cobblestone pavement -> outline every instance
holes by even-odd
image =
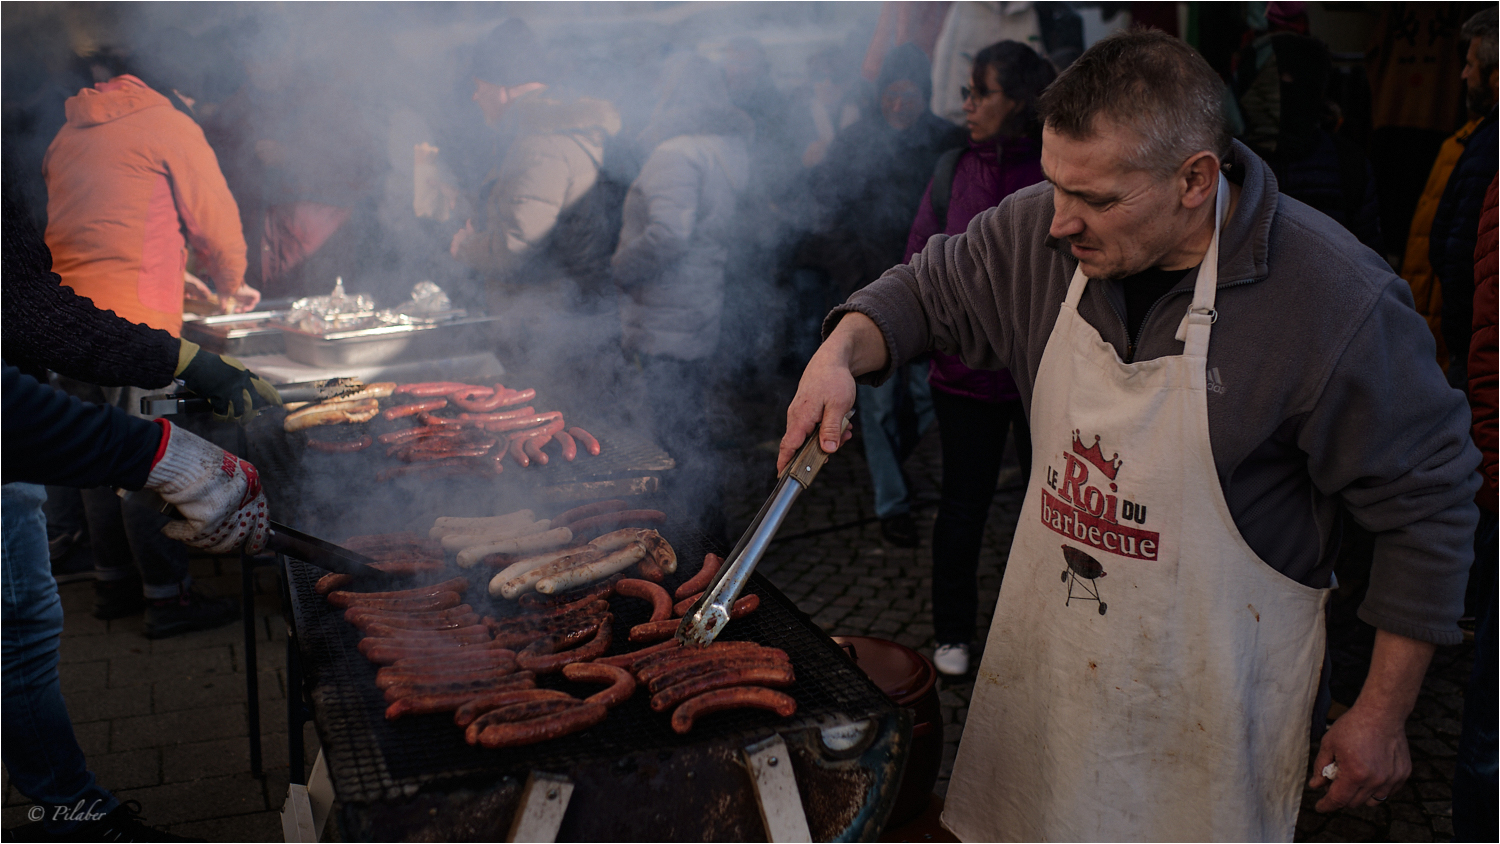
[[[256,623],[266,777],[250,776],[244,694],[245,659],[241,625],[151,643],[141,635],[141,616],[105,623],[91,618],[92,589],[87,582],[62,587],[66,616],[61,678],[79,738],[101,783],[125,799],[140,800],[148,820],[178,834],[213,840],[280,840],[279,811],[287,790],[284,652],[285,630],[271,570],[257,571]],[[872,509],[872,493],[858,440],[830,461],[809,492],[800,499],[760,570],[831,634],[874,635],[932,654],[929,541],[940,476],[938,431],[929,432],[906,466],[915,491],[924,547],[902,550],[883,542]],[[1451,835],[1449,800],[1464,686],[1471,662],[1470,646],[1440,649],[1408,729],[1415,769],[1410,783],[1382,806],[1323,816],[1305,808],[1298,824],[1298,839],[1310,841],[1446,841]],[[774,456],[764,445],[779,435],[779,401],[746,397],[717,443],[725,466],[726,507],[733,532],[747,524],[771,489]],[[979,571],[981,627],[988,626],[1022,495],[1015,472],[1008,473],[992,506]],[[971,680],[940,682],[946,747],[937,793],[945,795],[972,688]],[[204,559],[194,563],[198,580],[219,594],[239,594],[238,563]],[[24,823],[29,803],[5,782],[1,820],[6,829]],[[1357,672],[1361,655],[1357,645],[1335,652]],[[317,753],[311,726],[306,731],[308,761]],[[1310,808],[1317,795],[1308,793],[1303,805]]]

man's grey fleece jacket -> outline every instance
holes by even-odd
[[[1359,615],[1377,628],[1439,645],[1456,643],[1476,524],[1479,453],[1469,439],[1469,410],[1462,393],[1449,387],[1435,360],[1433,337],[1414,308],[1409,288],[1382,260],[1336,222],[1279,192],[1266,163],[1236,141],[1228,159],[1227,176],[1242,188],[1234,216],[1222,227],[1216,311],[1208,355],[1208,423],[1217,472],[1235,524],[1251,548],[1272,567],[1306,586],[1327,587],[1339,547],[1341,510],[1376,536],[1370,584]],[[970,368],[1011,369],[1029,413],[1036,373],[1077,262],[1065,246],[1047,236],[1054,209],[1049,184],[1022,190],[973,220],[964,235],[934,236],[910,264],[894,267],[829,314],[824,336],[848,310],[867,314],[883,332],[891,361],[899,364],[933,349],[960,356]],[[1090,280],[1077,310],[1124,359],[1138,361],[1183,354],[1175,334],[1191,299],[1196,269],[1150,310],[1134,343],[1127,338],[1121,283]],[[860,380],[879,384],[890,368]]]

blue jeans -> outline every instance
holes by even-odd
[[[928,380],[929,363],[924,360],[898,369],[881,387],[857,386],[857,415],[866,459],[874,487],[876,514],[881,520],[908,513],[912,503],[901,466],[935,418]]]
[[[1492,587],[1479,616],[1472,674],[1465,693],[1462,725],[1452,791],[1453,798],[1452,815],[1455,841],[1493,841],[1497,839],[1497,781],[1500,777],[1500,752],[1497,748],[1497,665],[1496,590]],[[1496,520],[1493,514],[1484,513],[1477,532],[1475,567],[1496,565]]]
[[[119,805],[112,794],[97,785],[75,737],[59,685],[58,652],[64,616],[55,581],[51,574],[44,515],[45,489],[40,485],[13,483],[0,488],[0,592],[3,596],[3,761],[17,790],[37,804],[27,817],[45,821],[48,832],[65,833],[78,823],[67,816],[69,812],[105,813]]]

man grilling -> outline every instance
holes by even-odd
[[[1325,657],[1323,615],[1344,514],[1376,533],[1375,561],[1361,617],[1378,628],[1369,676],[1357,701],[1324,735],[1317,761],[1311,787],[1329,786],[1317,809],[1377,805],[1403,784],[1411,769],[1403,727],[1436,644],[1456,643],[1476,508],[1478,454],[1467,437],[1468,408],[1433,362],[1433,341],[1399,277],[1336,222],[1282,195],[1266,163],[1230,138],[1222,117],[1222,84],[1192,48],[1157,31],[1131,31],[1100,40],[1050,87],[1042,98],[1044,184],[1021,191],[974,219],[964,235],[934,237],[909,265],[894,267],[833,312],[790,408],[779,464],[811,433],[831,452],[859,379],[876,384],[900,364],[932,349],[959,355],[969,367],[1012,370],[1027,408],[1034,436],[1034,466],[949,791],[943,822],[963,840],[1285,839],[1293,834]],[[1097,566],[1109,606],[1079,599],[1068,573]]]

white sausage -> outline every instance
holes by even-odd
[[[485,557],[494,554],[519,554],[540,551],[567,545],[572,539],[572,530],[562,527],[541,532],[502,540],[487,544],[472,546],[459,551],[457,555],[457,563],[462,567],[472,567]]]

